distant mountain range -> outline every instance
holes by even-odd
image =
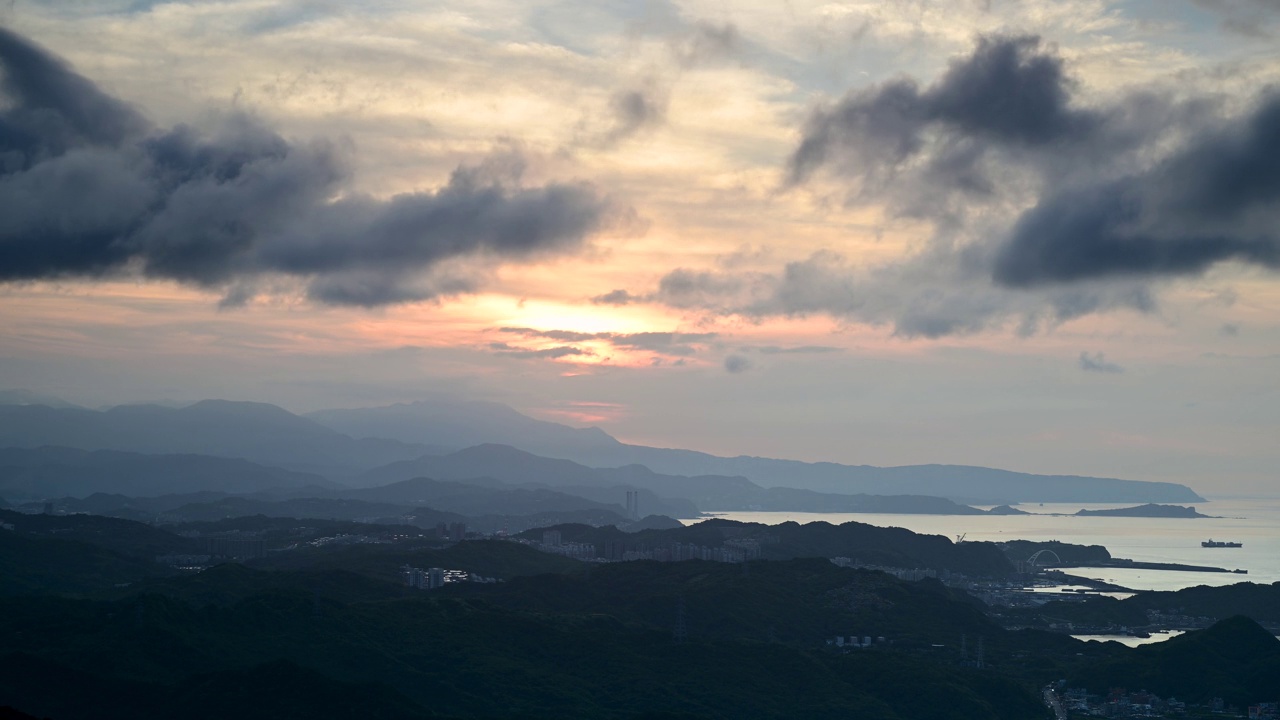
[[[194,454],[241,458],[257,463],[341,479],[396,460],[413,458],[440,448],[384,439],[356,439],[270,404],[207,400],[179,409],[146,404],[119,406],[103,411],[35,405],[0,405],[0,447],[35,448],[46,446],[62,446],[93,450],[114,450],[141,453]]]
[[[508,483],[530,483],[554,487],[568,493],[588,497],[618,496],[620,489],[639,489],[643,510],[678,517],[695,517],[698,511],[769,511],[936,514],[983,514],[979,510],[939,497],[900,495],[837,494],[790,488],[763,488],[745,478],[712,475],[684,476],[658,474],[639,464],[615,468],[592,468],[567,460],[545,458],[505,445],[483,444],[443,456],[425,456],[412,461],[402,461],[375,469],[355,480],[359,484],[381,484],[419,476],[456,480],[491,478]]]
[[[268,481],[267,467],[322,476],[338,483],[367,487],[420,477],[448,480],[496,479],[510,485],[544,485],[597,502],[617,504],[620,488],[636,488],[654,512],[674,501],[692,502],[700,510],[803,510],[833,512],[977,512],[954,504],[1015,504],[1021,502],[1200,502],[1204,500],[1184,485],[1103,478],[1027,474],[979,467],[932,465],[885,468],[746,457],[724,458],[698,452],[623,444],[597,428],[580,429],[529,418],[505,406],[491,403],[440,401],[364,409],[323,411],[302,417],[270,404],[207,400],[180,409],[151,405],[120,406],[103,411],[29,404],[0,404],[0,448],[38,449],[47,446],[152,454],[200,455],[247,460],[265,468],[252,470],[267,484],[315,484],[296,475],[280,475]],[[226,490],[180,484],[166,491]],[[121,489],[86,486],[80,490],[114,492]],[[203,461],[186,458],[193,467]]]
[[[1204,502],[1193,490],[1181,484],[1061,475],[1041,475],[970,466],[934,465],[892,467],[856,466],[742,456],[726,458],[695,451],[623,444],[598,428],[580,429],[530,418],[500,404],[440,400],[363,409],[331,410],[308,414],[316,422],[355,437],[377,437],[412,443],[465,447],[488,443],[506,444],[545,457],[572,460],[592,468],[613,468],[637,464],[657,473],[681,476],[743,477],[763,487],[786,487],[842,494],[923,495],[942,497],[968,504],[1010,504],[1022,502]]]
[[[69,496],[82,497],[98,493],[112,493],[131,496],[152,496],[213,490],[230,493],[252,493],[260,491],[334,486],[332,482],[319,475],[260,465],[243,459],[187,454],[151,455],[110,450],[87,450],[48,446],[37,448],[0,448],[0,495],[9,500]]]

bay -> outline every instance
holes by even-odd
[[[1259,498],[1211,497],[1209,502],[1196,504],[1197,510],[1213,518],[1138,518],[1073,515],[1079,509],[1107,509],[1131,506],[1123,504],[1046,503],[1018,507],[1035,515],[955,516],[851,513],[753,512],[746,511],[710,512],[706,515],[746,522],[777,524],[790,521],[802,523],[821,521],[837,524],[853,521],[884,527],[902,527],[918,533],[942,535],[954,540],[1003,542],[1016,539],[1039,541],[1057,540],[1068,543],[1105,546],[1114,557],[1144,562],[1172,563],[1246,570],[1248,574],[1193,572],[1120,568],[1071,568],[1070,573],[1118,584],[1136,590],[1174,590],[1197,585],[1224,585],[1242,582],[1271,583],[1280,581],[1280,497]],[[1201,541],[1211,539],[1244,543],[1242,548],[1202,548]]]

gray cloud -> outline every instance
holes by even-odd
[[[491,343],[488,348],[498,355],[518,359],[553,359],[571,356],[592,356],[595,354],[588,350],[572,346],[559,346],[536,350],[514,347],[504,343]]]
[[[825,251],[788,263],[777,273],[675,269],[661,279],[656,292],[636,298],[672,307],[756,318],[780,316],[799,317],[820,314],[851,321],[891,325],[898,336],[934,338],[955,334],[969,334],[996,327],[1014,317],[1019,334],[1028,334],[1085,315],[1117,308],[1129,308],[1144,312],[1152,311],[1156,304],[1145,284],[1134,282],[1087,282],[1028,291],[1014,291],[992,284],[986,275],[963,271],[967,261],[953,253],[921,257],[909,262],[868,269],[853,268],[841,255]]]
[[[612,143],[617,142],[636,134],[641,131],[661,124],[665,119],[668,102],[668,91],[664,88],[658,87],[656,83],[650,82],[644,87],[628,89],[614,94],[610,102],[614,123],[605,142]]]
[[[740,355],[730,355],[725,358],[723,365],[725,370],[730,373],[735,374],[743,373],[752,368],[752,364],[748,358]]]
[[[1018,287],[1120,275],[1193,275],[1221,261],[1234,260],[1280,269],[1280,92],[1272,90],[1247,117],[1195,135],[1183,149],[1147,171],[1083,188],[1070,188],[1048,196],[1017,220],[1009,239],[995,258],[994,276],[998,282]]]
[[[950,174],[961,184],[981,189],[987,187],[976,166],[989,146],[1040,146],[1073,141],[1089,136],[1104,120],[1097,112],[1070,107],[1070,84],[1059,58],[1041,51],[1039,38],[994,36],[980,39],[972,55],[953,61],[944,76],[923,91],[913,79],[897,79],[869,89],[850,92],[835,105],[817,109],[807,121],[800,144],[789,160],[788,173],[791,184],[803,182],[823,166],[874,187],[887,183],[905,164],[932,146],[926,132],[940,133],[942,153],[935,158],[931,169],[934,174]]]
[[[1081,107],[1072,100],[1073,85],[1062,62],[1034,37],[981,38],[970,55],[956,59],[938,80],[923,88],[911,79],[900,79],[855,92],[813,113],[787,168],[791,184],[805,182],[821,169],[850,184],[855,198],[885,200],[891,212],[933,219],[936,233],[929,245],[910,258],[871,268],[854,268],[838,254],[825,250],[771,272],[678,268],[668,273],[648,295],[619,289],[608,295],[612,302],[654,302],[677,308],[751,317],[824,315],[861,322],[892,325],[897,336],[931,338],[984,331],[1014,320],[1017,333],[1028,334],[1081,316],[1125,308],[1151,313],[1157,305],[1151,282],[1162,277],[1200,273],[1218,261],[1239,260],[1273,268],[1280,266],[1280,94],[1269,90],[1255,109],[1238,119],[1223,118],[1215,101],[1194,98],[1175,102],[1154,92],[1135,91],[1104,107]]]
[[[563,342],[603,341],[618,349],[637,351],[648,351],[675,356],[690,356],[697,353],[697,346],[712,342],[719,336],[715,333],[644,332],[638,333],[588,333],[560,330],[538,330],[530,328],[512,327],[502,327],[499,332],[518,335],[522,337],[547,339]]]
[[[156,132],[136,111],[106,95],[54,57],[11,32],[0,29],[0,60],[6,104],[0,112],[0,225],[0,281],[106,276],[134,273],[225,291],[228,306],[253,297],[258,281],[278,275],[302,281],[310,298],[328,304],[371,306],[425,299],[475,290],[483,273],[474,268],[580,250],[590,235],[610,221],[609,201],[585,184],[553,184],[532,188],[521,186],[522,159],[510,152],[474,167],[460,167],[441,190],[377,199],[349,191],[350,171],[344,152],[330,142],[292,143],[247,118],[235,117],[212,135],[183,126]]]
[[[1081,370],[1088,372],[1092,372],[1112,374],[1124,373],[1124,368],[1117,364],[1107,361],[1104,354],[1100,352],[1091,355],[1090,353],[1082,351],[1079,357],[1079,366]]]
[[[632,303],[641,301],[643,299],[633,295],[625,289],[616,289],[611,292],[589,298],[593,304],[602,305],[624,306]]]
[[[1280,13],[1280,5],[1273,0],[1191,0],[1197,5],[1220,15],[1223,29],[1239,35],[1256,39],[1272,39],[1271,23]]]
[[[766,355],[797,354],[824,354],[842,352],[841,348],[829,346],[816,346],[812,345],[788,347],[770,345],[768,346],[742,346],[739,349],[745,352],[756,352]]]
[[[10,30],[0,27],[0,88],[9,105],[0,111],[0,169],[7,173],[25,169],[48,158],[60,155],[74,147],[97,144],[117,144],[142,135],[149,129],[149,123],[138,113],[126,104],[101,92],[88,80],[74,73],[63,61],[50,55]]]
[[[743,40],[738,28],[732,23],[716,24],[704,20],[696,22],[688,32],[672,41],[671,47],[678,63],[686,69],[731,58],[741,51]]]

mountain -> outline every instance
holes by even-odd
[[[620,503],[602,503],[544,488],[514,488],[445,481],[421,477],[379,487],[340,492],[342,497],[357,500],[415,506],[427,506],[437,509],[469,515],[503,514],[522,515],[548,511],[589,510],[606,510],[621,513],[625,510]]]
[[[434,400],[398,404],[376,408],[334,409],[309,413],[305,417],[356,438],[386,438],[404,442],[443,446],[454,450],[486,443],[507,444],[539,453],[547,448],[587,452],[621,443],[598,428],[574,428],[557,423],[533,419],[499,403],[439,398]]]
[[[616,468],[592,468],[567,460],[541,457],[506,445],[484,444],[442,456],[430,455],[377,468],[356,479],[355,484],[386,482],[422,475],[453,480],[492,478],[513,484],[528,483],[544,485],[598,501],[614,503],[623,490],[639,488],[642,510],[677,517],[698,517],[698,511],[726,511],[743,510],[770,511],[981,515],[979,510],[938,497],[900,495],[892,496],[834,494],[794,488],[763,488],[742,477],[706,475],[692,477],[658,474],[643,466],[632,465]]]
[[[674,548],[678,545],[712,548],[754,548],[760,558],[767,560],[782,560],[798,558],[848,558],[859,564],[960,573],[978,577],[1008,577],[1015,568],[996,544],[985,542],[954,542],[943,536],[918,534],[902,528],[886,528],[855,522],[836,525],[824,522],[813,522],[802,525],[795,522],[767,525],[714,518],[691,525],[661,530],[645,530],[627,534],[615,528],[568,524],[545,529],[560,530],[562,542],[576,542],[594,546],[597,557],[619,560],[626,552]],[[544,528],[523,532],[524,539],[536,541],[541,539]]]
[[[1262,702],[1274,702],[1280,686],[1280,641],[1248,617],[1234,616],[1221,621],[1205,630],[1190,633],[1162,642],[1138,647],[1129,657],[1091,664],[1070,681],[1072,685],[1085,687],[1095,692],[1103,692],[1110,688],[1144,689],[1164,697],[1176,697],[1187,702],[1206,703],[1216,696],[1241,707]]]
[[[760,491],[760,487],[741,477],[704,476],[694,477],[660,475],[642,466],[630,466],[618,468],[592,468],[567,460],[542,457],[507,445],[487,443],[445,455],[427,455],[413,460],[394,463],[371,470],[352,482],[356,485],[380,484],[421,476],[450,480],[469,480],[479,478],[491,478],[507,483],[530,483],[556,487],[567,487],[609,489],[625,500],[619,489],[639,489],[650,494],[641,498],[646,511],[664,512],[652,504],[659,496],[669,498],[686,498],[702,509],[726,509],[745,494]]]
[[[1082,509],[1075,513],[1076,516],[1125,517],[1142,518],[1208,518],[1213,516],[1204,515],[1198,512],[1196,508],[1175,505],[1145,504],[1140,506],[1121,508],[1092,510]]]
[[[723,458],[699,452],[622,444],[599,429],[578,429],[528,418],[507,407],[490,403],[418,403],[380,408],[318,412],[305,419],[270,404],[208,400],[178,409],[149,405],[119,406],[103,411],[30,405],[0,405],[0,447],[36,448],[53,444],[81,449],[233,457],[344,481],[381,465],[498,441],[544,457],[571,460],[589,467],[616,469],[609,484],[634,484],[671,498],[671,493],[635,482],[633,476],[717,478],[700,484],[709,488],[743,483],[842,494],[935,496],[972,504],[1008,504],[1023,502],[1203,502],[1191,489],[1177,484],[1069,476],[1034,475],[980,467],[933,465],[882,468],[749,457]]]
[[[74,600],[44,597],[0,599],[0,696],[20,710],[59,717],[171,717],[388,718],[407,702],[430,710],[432,718],[600,718],[610,720],[698,718],[865,718],[869,720],[922,720],[944,714],[958,720],[1010,720],[1045,716],[1034,686],[998,670],[977,674],[957,665],[961,635],[987,637],[990,662],[1017,672],[1029,663],[996,652],[1008,635],[982,617],[979,607],[935,584],[903,583],[882,575],[836,568],[823,559],[749,568],[715,563],[631,563],[572,571],[572,578],[540,577],[403,595],[403,585],[386,583],[390,600],[379,602],[331,597],[316,571],[264,573],[229,567],[165,581],[170,592],[155,593],[151,584],[116,600]],[[847,653],[833,651],[823,639],[858,632],[887,638],[887,648]],[[411,561],[417,566],[463,567],[464,562],[434,555]],[[687,618],[687,637],[673,642],[671,625],[678,612]],[[503,550],[539,555],[508,542]],[[918,625],[916,638],[895,630]],[[209,605],[205,600],[222,595],[230,601]]]
[[[91,450],[113,450],[140,453],[191,454],[241,458],[261,464],[320,474],[330,478],[343,478],[389,462],[416,457],[430,451],[429,447],[382,439],[357,440],[275,406],[261,403],[207,400],[179,409],[150,405],[118,406],[105,411],[30,405],[0,405],[0,447],[33,448],[60,446]]]
[[[689,450],[659,448],[624,444],[597,428],[580,429],[530,418],[500,404],[441,400],[373,408],[320,411],[307,416],[321,424],[354,437],[379,437],[408,442],[461,448],[489,443],[506,444],[544,457],[566,459],[594,468],[619,468],[638,464],[660,475],[742,477],[760,486],[794,488],[845,494],[941,496],[965,504],[1015,504],[1021,502],[1199,502],[1205,501],[1187,486],[1171,483],[1060,475],[1039,475],[972,466],[940,465],[885,467],[816,463],[745,456],[727,458]]]
[[[63,447],[0,448],[0,495],[11,500],[26,498],[86,497],[98,493],[146,497],[177,493],[212,491],[248,493],[275,489],[333,485],[321,476],[259,465],[245,460],[201,455],[152,455],[106,450],[89,451]]]
[[[8,389],[0,391],[0,405],[41,405],[56,408],[80,408],[80,406],[70,403],[58,397],[29,391],[24,389]]]

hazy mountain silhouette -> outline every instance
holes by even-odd
[[[0,448],[0,495],[10,500],[68,497],[87,497],[96,493],[103,493],[143,497],[203,491],[219,491],[231,493],[248,493],[276,489],[332,485],[321,476],[259,465],[242,459],[186,454],[149,455],[109,450],[90,451],[64,447]]]
[[[648,494],[641,497],[642,501],[654,502],[657,497],[689,499],[701,509],[719,508],[746,494],[762,489],[743,477],[702,476],[696,477],[661,475],[639,465],[614,468],[593,468],[568,460],[543,457],[506,445],[486,443],[441,456],[427,455],[414,460],[397,462],[371,470],[352,482],[361,485],[382,484],[412,477],[425,476],[448,480],[464,480],[476,478],[492,478],[508,483],[536,483],[557,487],[640,489]],[[649,510],[657,510],[650,504]]]
[[[377,437],[460,448],[489,443],[507,444],[544,457],[567,459],[595,468],[615,468],[639,464],[655,473],[679,476],[717,476],[746,478],[760,486],[801,488],[815,491],[854,494],[939,496],[966,503],[995,504],[1026,502],[1204,502],[1195,492],[1181,484],[1060,475],[1039,475],[972,466],[928,465],[894,467],[854,466],[831,463],[813,463],[746,456],[727,458],[689,450],[658,448],[624,444],[597,428],[580,429],[529,418],[501,404],[441,400],[372,408],[325,411],[309,414],[310,419],[355,437]]]
[[[77,408],[81,407],[55,396],[30,391],[23,389],[0,390],[0,405],[42,405],[57,408]]]
[[[270,404],[209,400],[178,409],[149,405],[120,406],[103,411],[33,405],[0,405],[0,447],[35,448],[48,445],[154,453],[185,453],[244,458],[252,462],[317,473],[343,482],[380,465],[497,441],[543,457],[571,460],[589,467],[616,469],[614,474],[576,485],[634,485],[666,497],[686,497],[701,505],[709,499],[690,492],[749,487],[741,483],[852,495],[914,495],[944,497],[958,502],[992,504],[1026,502],[1203,502],[1191,489],[1177,484],[1070,476],[1037,475],[970,466],[927,465],[886,468],[747,457],[723,458],[699,452],[622,444],[599,429],[579,429],[529,418],[498,404],[449,401],[314,413],[307,419]],[[663,483],[679,485],[681,493],[670,491]],[[543,482],[525,474],[519,482]],[[491,473],[469,473],[470,477],[495,476]]]
[[[275,406],[262,403],[207,400],[179,409],[150,405],[120,405],[105,411],[28,405],[0,406],[0,446],[31,448],[53,445],[95,450],[103,449],[147,453],[185,453],[243,458],[258,463],[342,478],[387,462],[419,456],[431,448],[376,438],[357,440]]]
[[[393,463],[370,471],[356,480],[358,484],[383,483],[420,475],[444,479],[463,480],[480,477],[493,478],[509,483],[532,482],[558,488],[566,492],[607,502],[627,489],[640,488],[642,512],[656,512],[677,517],[694,517],[697,510],[761,510],[827,512],[888,512],[942,514],[981,514],[978,510],[938,497],[845,495],[790,488],[763,488],[742,477],[708,475],[688,477],[655,473],[644,466],[632,465],[616,468],[591,468],[571,461],[541,457],[506,445],[484,444],[443,456],[425,456],[412,461]],[[691,500],[689,506],[671,507],[676,498]]]
[[[371,502],[394,503],[398,505],[423,506],[468,515],[506,514],[521,515],[547,511],[588,510],[608,510],[621,515],[624,511],[625,496],[618,499],[624,502],[604,503],[544,488],[516,488],[447,481],[420,477],[379,487],[341,491],[341,497]]]
[[[548,455],[545,450],[552,448],[566,452],[595,452],[599,449],[622,444],[599,428],[574,428],[558,423],[536,420],[500,403],[446,399],[437,399],[372,408],[322,410],[304,415],[325,426],[357,438],[385,438],[403,442],[443,446],[455,450],[486,443],[511,445],[542,455]],[[553,457],[568,457],[558,453]]]

